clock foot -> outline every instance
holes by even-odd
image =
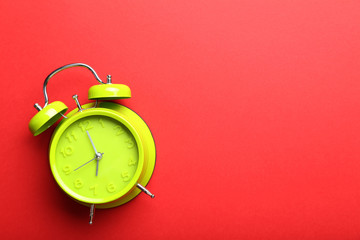
[[[91,225],[93,223],[93,219],[95,210],[95,206],[93,203],[90,207],[90,217],[89,224]]]
[[[137,183],[137,187],[142,191],[148,195],[152,198],[153,198],[156,196],[153,194],[143,186],[141,184]]]

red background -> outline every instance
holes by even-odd
[[[2,239],[302,239],[360,239],[360,120],[360,1],[268,1],[262,0],[230,1],[89,1],[34,1],[2,0],[0,4],[1,100],[0,226]],[[132,88],[133,98],[118,102],[131,108],[141,115],[153,132],[157,147],[157,161],[154,176],[147,187],[157,196],[153,200],[142,194],[129,204],[113,209],[96,211],[94,225],[88,226],[88,209],[72,201],[59,190],[51,175],[48,162],[48,143],[53,129],[37,137],[33,137],[28,130],[28,122],[37,111],[31,106],[37,101],[43,106],[42,85],[45,78],[53,69],[72,62],[83,62],[93,67],[103,80],[107,74],[113,75],[113,82],[127,84]],[[89,71],[79,68],[61,72],[52,79],[48,86],[50,101],[61,100],[72,109],[76,107],[71,97],[75,93],[79,95],[82,104],[87,102],[87,89],[96,83]]]

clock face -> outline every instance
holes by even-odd
[[[87,203],[106,203],[118,199],[134,187],[140,175],[143,163],[142,148],[139,137],[131,125],[115,114],[108,111],[95,110],[85,110],[70,118],[60,125],[53,138],[50,150],[50,163],[55,179],[63,190],[72,197],[80,201]]]

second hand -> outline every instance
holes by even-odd
[[[96,159],[98,159],[98,157],[97,155],[96,157],[83,164],[77,168],[72,171],[75,171],[89,163]],[[101,158],[104,153],[97,153],[100,155]],[[96,161],[98,162],[99,160]]]

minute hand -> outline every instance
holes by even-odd
[[[95,152],[96,155],[98,153],[92,140],[88,131],[86,129],[86,132],[91,143]]]

